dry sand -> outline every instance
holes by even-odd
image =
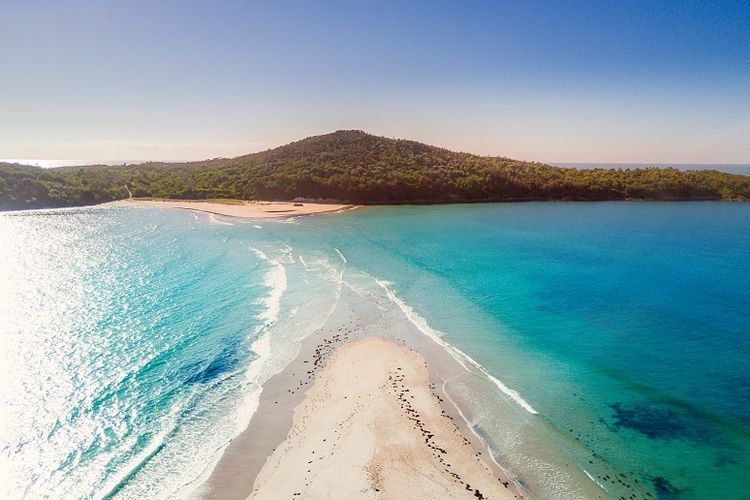
[[[211,213],[226,216],[246,218],[274,218],[295,216],[337,211],[353,207],[353,205],[320,203],[303,203],[300,207],[291,202],[270,202],[231,200],[157,200],[132,198],[109,203],[110,206],[142,206],[175,208],[192,210]]]
[[[285,440],[268,459],[256,479],[252,498],[513,498],[514,494],[502,477],[497,477],[441,408],[439,397],[429,382],[429,375],[425,359],[416,352],[378,337],[366,337],[338,348],[320,372],[302,402],[295,410],[292,429]]]

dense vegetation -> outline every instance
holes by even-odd
[[[219,159],[181,164],[147,163],[137,165],[109,166],[100,165],[46,169],[0,163],[0,210],[85,205],[126,198],[129,190],[136,197],[182,198],[187,199],[223,198],[287,200],[297,197],[348,201],[358,203],[421,203],[531,200],[612,200],[635,199],[664,200],[750,200],[750,176],[734,175],[711,170],[683,171],[669,168],[577,170],[495,157],[487,157],[455,152],[411,141],[377,137],[358,131],[340,131],[330,134],[312,137],[270,150],[230,159]]]

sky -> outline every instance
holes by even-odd
[[[115,160],[190,160],[234,156],[278,146],[304,137],[344,129],[359,129],[379,135],[406,138],[467,152],[549,162],[750,163],[750,1],[566,1],[503,0],[423,1],[180,1],[0,0],[0,158]]]

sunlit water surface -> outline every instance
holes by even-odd
[[[456,206],[365,208],[342,214],[280,221],[246,221],[165,209],[89,209],[29,212],[0,215],[0,333],[2,337],[1,435],[4,484],[10,497],[130,498],[182,496],[200,484],[230,440],[245,426],[257,403],[259,385],[295,356],[299,340],[322,323],[335,301],[344,268],[371,277],[371,285],[403,305],[513,389],[539,414],[527,417],[557,434],[550,437],[584,468],[589,466],[580,449],[663,498],[743,497],[750,487],[750,337],[747,320],[750,298],[750,205],[725,203],[530,203]],[[473,397],[472,425],[501,451],[504,430],[485,403],[504,396],[491,391]]]

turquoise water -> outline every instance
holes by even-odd
[[[246,221],[161,209],[98,209],[47,211],[0,215],[0,312],[3,349],[2,425],[3,467],[11,497],[183,496],[202,482],[228,442],[252,416],[262,382],[293,358],[300,339],[325,321],[346,279],[384,291],[517,393],[534,414],[512,400],[534,434],[543,436],[614,495],[615,489],[595,471],[603,464],[660,498],[743,498],[750,485],[750,338],[747,321],[750,304],[750,205],[726,203],[528,203],[415,207],[362,208],[342,214],[277,221]],[[500,462],[522,464],[498,419],[494,402],[506,395],[490,390],[471,396],[470,423],[486,438]]]
[[[337,219],[338,232],[360,235],[337,242],[351,263],[392,282],[398,294],[450,340],[514,389],[560,432],[572,435],[626,474],[653,484],[662,498],[743,498],[750,484],[750,378],[750,206],[743,204],[705,203],[536,203],[369,209]]]
[[[152,211],[74,210],[2,217],[2,329],[4,349],[3,406],[7,408],[8,424],[3,426],[4,459],[9,459],[13,496],[25,493],[29,498],[102,496],[120,491],[135,479],[145,488],[129,487],[133,497],[160,481],[173,488],[189,480],[180,469],[196,469],[195,463],[207,459],[195,455],[189,440],[211,430],[237,408],[227,408],[224,399],[252,389],[242,370],[255,356],[249,347],[260,325],[264,305],[259,299],[267,295],[262,262],[238,240],[215,237],[190,215]],[[204,443],[212,451],[230,437],[220,430]]]

